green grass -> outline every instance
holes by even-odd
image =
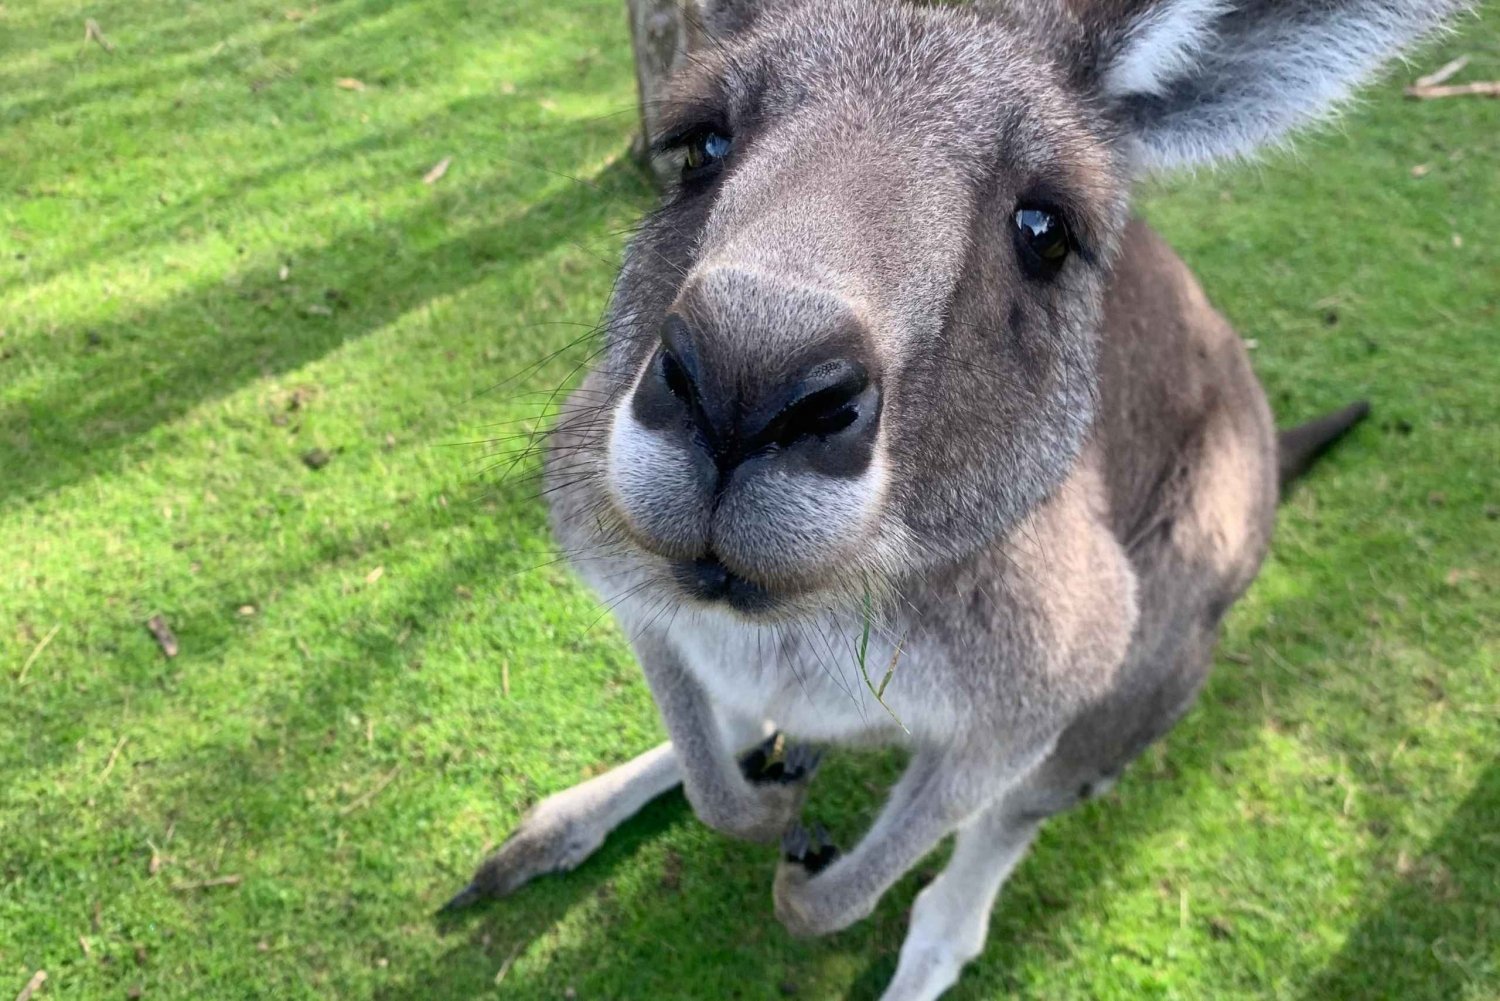
[[[624,230],[651,198],[625,151],[635,122],[624,18],[616,0],[358,0],[221,3],[31,0],[0,5],[0,845],[0,996],[13,996],[37,968],[51,974],[41,998],[476,998],[782,998],[873,997],[892,969],[917,877],[904,880],[869,921],[826,941],[792,942],[770,916],[771,852],[709,835],[675,795],[650,808],[582,869],[448,924],[429,916],[529,804],[659,740],[652,703],[618,634],[554,558],[533,486],[488,468],[485,426],[529,416],[582,356],[577,350],[498,390],[506,376],[585,333],[604,303]],[[1144,205],[1245,336],[1283,420],[1367,395],[1377,413],[1287,504],[1265,574],[1232,615],[1217,671],[1197,711],[1106,800],[1052,824],[1002,900],[985,955],[953,994],[959,998],[1493,999],[1500,995],[1500,514],[1496,331],[1500,323],[1500,101],[1406,102],[1394,78],[1377,87],[1343,125],[1263,163],[1152,189]],[[876,807],[894,760],[840,756],[820,779],[811,808],[847,841]],[[1500,34],[1493,6],[1402,74],[1471,52],[1466,79],[1500,78]],[[155,613],[169,620],[182,651],[167,660],[143,625]],[[80,47],[87,15],[118,48]],[[447,155],[452,168],[432,186],[421,175]],[[301,461],[315,447],[333,457],[318,471]],[[189,886],[236,874],[239,886]]]

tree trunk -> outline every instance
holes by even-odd
[[[683,6],[692,0],[626,0],[634,50],[641,115],[641,132],[634,143],[637,155],[644,157],[647,152],[648,137],[655,135],[666,82],[688,44],[689,20]],[[653,165],[661,182],[667,179],[662,165]]]

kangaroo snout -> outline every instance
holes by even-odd
[[[707,601],[723,600],[744,612],[766,610],[773,592],[807,590],[838,569],[838,559],[857,549],[882,491],[877,459],[882,411],[882,382],[871,338],[856,306],[825,290],[801,287],[748,272],[715,269],[689,283],[666,316],[634,388],[616,414],[610,453],[612,493],[638,544],[670,561],[673,579],[690,596]]]
[[[880,390],[864,362],[837,341],[816,347],[794,367],[768,360],[763,370],[742,372],[738,378],[713,371],[713,347],[704,343],[706,335],[675,314],[663,324],[661,343],[635,394],[636,415],[646,424],[663,427],[675,424],[687,432],[710,457],[721,481],[751,457],[797,455],[824,475],[856,475],[868,465],[872,438],[879,420]]]

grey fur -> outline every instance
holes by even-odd
[[[1070,0],[1021,6],[1042,36],[1062,41],[1074,55],[1075,77],[1101,90],[1110,113],[1132,138],[1135,158],[1142,169],[1170,168],[1244,155],[1268,143],[1280,142],[1294,128],[1328,116],[1395,54],[1438,29],[1468,4],[1459,0]]]
[[[707,125],[734,134],[734,151],[710,188],[672,193],[632,241],[612,302],[605,356],[572,397],[549,442],[548,491],[556,534],[631,637],[672,744],[539,805],[466,893],[506,893],[540,872],[573,866],[626,814],[679,778],[697,815],[723,832],[769,842],[791,830],[773,890],[775,913],[795,935],[833,932],[869,914],[887,888],[950,833],[959,835],[951,866],[919,897],[888,1001],[937,997],[982,946],[991,902],[1043,819],[1100,791],[1189,707],[1207,671],[1222,614],[1253,580],[1269,541],[1277,493],[1278,451],[1268,408],[1240,342],[1169,247],[1127,211],[1143,148],[1158,162],[1238,150],[1302,119],[1304,109],[1266,109],[1266,89],[1332,40],[1313,26],[1394,18],[1383,48],[1425,31],[1449,5],[1423,1],[1235,2],[1191,22],[1218,63],[1168,53],[1161,73],[1141,69],[1139,40],[1181,4],[1117,0],[1092,8],[917,9],[887,0],[771,1],[760,8],[730,0],[703,11],[712,33],[675,81],[665,130]],[[684,421],[646,419],[637,402],[667,314],[691,318],[705,370],[726,406],[776,389],[809,353],[857,350],[878,375],[884,396],[871,461],[858,475],[830,475],[792,446],[717,469]],[[736,760],[774,725],[801,741],[834,745],[894,743],[910,748],[911,763],[865,839],[832,861],[797,824],[811,769],[804,751],[789,759],[796,781],[765,781]],[[1012,219],[1017,201],[1043,201],[1067,216],[1076,249],[1052,281],[1028,277],[1019,266]],[[773,596],[771,606],[744,613],[687,598],[672,567],[710,553]],[[852,652],[874,608],[864,675],[897,667],[878,702]],[[1238,101],[1215,75],[1226,67],[1269,72]],[[1238,50],[1308,29],[1307,45]],[[1221,150],[1201,137],[1233,121],[1236,138]],[[1390,53],[1361,47],[1366,64]]]

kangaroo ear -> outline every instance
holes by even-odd
[[[1465,0],[1057,0],[1043,30],[1053,41],[1061,41],[1081,85],[1099,95],[1131,142],[1140,170],[1171,168],[1244,155],[1285,138],[1294,128],[1327,115],[1386,63],[1469,5]]]

